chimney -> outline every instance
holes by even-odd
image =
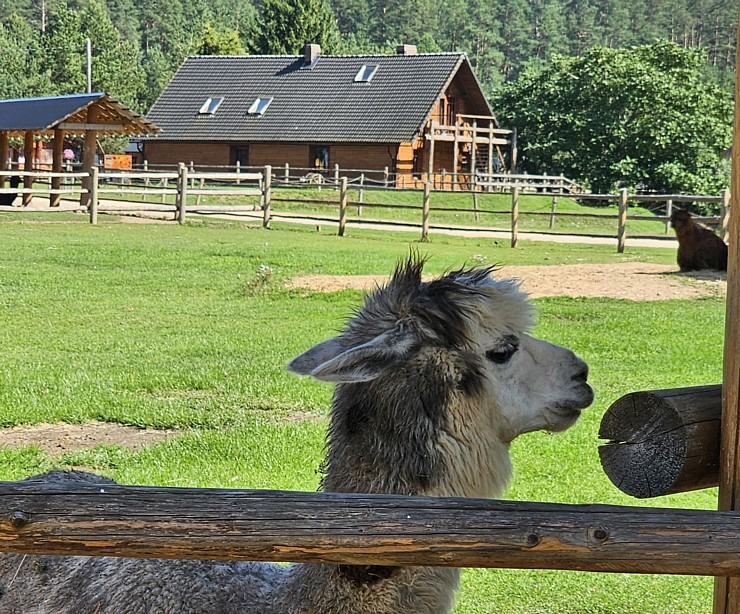
[[[397,55],[417,55],[417,46],[410,44],[402,44],[397,46],[396,51]]]
[[[304,51],[304,66],[309,67],[313,67],[319,56],[321,52],[321,47],[317,44],[306,44]]]

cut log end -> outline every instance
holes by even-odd
[[[718,481],[719,443],[721,408],[721,385],[678,389],[636,392],[620,397],[607,411],[602,420],[599,437],[610,442],[598,448],[603,469],[612,482],[625,493],[638,498],[646,498],[716,486]]]

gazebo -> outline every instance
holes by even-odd
[[[10,137],[23,137],[25,161],[23,171],[33,172],[33,152],[35,139],[42,137],[51,137],[53,142],[52,173],[62,173],[63,146],[65,135],[84,136],[82,167],[88,171],[95,163],[96,141],[98,134],[135,136],[156,134],[159,130],[154,124],[105,93],[93,93],[31,98],[0,100],[0,172],[8,167],[8,150]],[[50,206],[59,205],[60,194],[54,191],[59,189],[61,182],[60,175],[52,175],[52,192],[50,196]],[[31,189],[33,182],[32,175],[24,175],[24,188]],[[81,204],[87,205],[89,194],[84,190],[81,196]],[[27,192],[23,194],[23,204],[29,204],[32,193]],[[4,185],[4,178],[0,176],[0,188]]]

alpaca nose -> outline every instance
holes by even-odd
[[[577,361],[576,372],[573,376],[573,380],[579,383],[586,383],[588,379],[589,369],[588,364],[584,361],[578,358]]]

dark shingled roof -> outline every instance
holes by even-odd
[[[385,143],[410,142],[420,133],[440,96],[455,75],[459,73],[464,87],[481,114],[493,115],[466,57],[458,52],[436,54],[390,55],[321,56],[309,67],[305,66],[303,56],[201,56],[186,59],[146,116],[162,130],[155,140],[276,142]],[[248,110],[257,97],[273,99],[263,116],[249,115]],[[362,65],[377,65],[378,69],[369,82],[354,82]],[[223,101],[212,116],[198,112],[207,99],[221,97]]]
[[[88,107],[94,103],[98,103],[99,113],[96,125],[111,124],[111,130],[102,130],[107,133],[136,135],[156,133],[157,128],[154,124],[104,93],[93,93],[32,98],[0,100],[0,131],[7,131],[14,136],[19,136],[28,131],[39,133],[51,132],[62,123],[86,124]]]

